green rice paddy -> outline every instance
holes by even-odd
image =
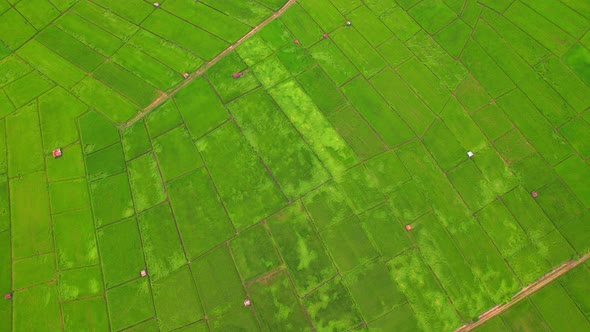
[[[590,1],[581,0],[163,0],[157,5],[147,0],[0,0],[0,295],[0,331],[451,331],[471,322],[561,264],[590,252]],[[478,331],[590,331],[590,269],[586,262],[480,327]],[[51,153],[59,147],[64,154],[57,159]]]

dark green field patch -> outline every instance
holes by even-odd
[[[158,324],[161,329],[168,331],[188,324],[203,318],[203,313],[197,289],[192,279],[191,273],[186,265],[166,277],[159,280],[153,283],[153,292]]]
[[[334,181],[338,186],[347,196],[355,213],[359,213],[367,210],[377,205],[385,200],[385,198],[379,187],[378,179],[369,171],[363,165],[359,165],[335,177]]]
[[[234,229],[227,215],[206,169],[202,168],[190,174],[186,175],[167,184],[171,204],[185,250],[189,259],[194,259],[234,234]]]
[[[455,98],[451,98],[445,106],[441,114],[442,119],[446,125],[454,135],[464,149],[464,151],[471,151],[476,153],[481,150],[487,147],[489,143],[482,131],[465,110]]]
[[[245,282],[267,273],[279,267],[281,263],[273,244],[272,240],[263,225],[257,225],[241,233],[229,242],[229,246],[238,271]]]
[[[153,155],[148,153],[137,158],[128,163],[129,182],[133,196],[136,211],[140,212],[158,204],[166,199],[166,195],[158,167]]]
[[[500,316],[507,327],[511,330],[522,330],[531,329],[535,331],[549,331],[547,324],[539,314],[536,308],[534,307],[529,299],[526,299],[517,303]]]
[[[150,285],[147,278],[141,278],[116,288],[111,289],[106,292],[106,297],[108,308],[111,329],[119,330],[141,322],[155,315],[152,301]]]
[[[590,51],[586,48],[579,44],[575,44],[563,57],[564,61],[569,67],[573,69],[576,74],[587,84],[585,85],[590,85],[590,73],[587,69],[589,63],[590,65]]]
[[[87,177],[89,181],[93,181],[117,174],[121,173],[125,171],[125,158],[123,152],[122,145],[119,143],[111,146],[88,155],[85,157],[85,161],[87,173]]]
[[[164,180],[168,181],[197,168],[202,166],[202,161],[198,151],[195,145],[192,141],[189,133],[185,127],[179,127],[153,140],[153,148]]]
[[[510,166],[536,153],[536,151],[516,128],[513,128],[494,142],[495,147],[507,165]]]
[[[139,231],[135,218],[131,218],[121,222],[101,228],[97,231],[97,235],[101,259],[101,264],[107,289],[139,276],[145,265]],[[110,314],[119,315],[129,309],[120,308],[120,312]],[[132,287],[128,284],[122,288]]]
[[[472,211],[477,211],[489,203],[496,198],[495,192],[489,182],[477,168],[474,163],[470,161],[466,161],[447,173],[449,179],[453,184],[460,195]]]
[[[433,34],[440,30],[454,19],[456,16],[442,1],[436,0],[427,0],[421,2],[407,11],[425,30],[431,34]]]
[[[338,111],[337,110],[346,105],[346,100],[330,79],[322,69],[316,66],[297,77],[298,81],[321,111],[328,117],[329,117]]]
[[[344,282],[358,306],[360,312],[365,320],[370,321],[380,316],[394,308],[406,302],[406,299],[399,287],[392,279],[386,266],[380,262],[368,264],[361,269],[353,272],[344,278]]]
[[[312,18],[299,4],[295,4],[288,9],[280,18],[280,21],[292,32],[295,37],[301,41],[302,45],[309,46],[322,38],[322,30]]]
[[[197,260],[191,263],[191,268],[204,309],[208,317],[218,316],[242,306],[245,295],[245,291],[242,285],[238,273],[235,268],[229,249],[226,245],[222,245]]]
[[[557,227],[567,224],[569,221],[587,213],[587,211],[579,200],[570,190],[565,184],[558,180],[556,180],[539,191],[541,193],[537,199],[538,203],[546,214]]]
[[[60,214],[53,216],[53,235],[55,239],[55,248],[57,259],[57,266],[61,270],[98,264],[98,253],[96,249],[96,241],[94,237],[94,225],[91,212],[87,210],[74,211]]]
[[[406,222],[412,221],[423,215],[432,209],[429,202],[418,186],[413,182],[408,182],[389,195],[390,204],[395,216]]]
[[[101,55],[75,38],[54,26],[49,26],[41,31],[35,38],[40,42],[64,58],[88,72],[92,71],[105,61],[105,58]]]
[[[492,190],[499,195],[503,194],[512,189],[518,185],[518,180],[506,164],[494,149],[485,149],[478,152],[478,157],[473,161],[488,181]]]
[[[575,304],[567,293],[559,283],[553,283],[543,288],[530,297],[532,302],[551,329],[563,328],[569,331],[583,331],[590,328],[590,324],[584,315]]]
[[[554,180],[557,176],[555,172],[539,154],[535,154],[526,158],[520,162],[515,164],[511,168],[511,170],[519,180],[521,185],[525,188],[531,191],[540,188]]]
[[[129,186],[127,174],[120,174],[114,176],[93,182],[90,186],[91,199],[96,227],[104,226],[113,222],[119,220],[132,216],[134,214],[133,203]]]
[[[423,143],[443,170],[448,170],[466,159],[466,153],[465,151],[455,136],[442,121],[435,121],[423,138]]]
[[[157,98],[158,94],[154,87],[135,75],[131,73],[124,68],[112,62],[106,62],[95,70],[93,73],[93,77],[94,77],[140,106],[144,107],[148,105]]]
[[[529,243],[529,239],[521,227],[501,201],[497,200],[475,214],[482,226],[504,257],[509,257],[513,255],[523,248]]]
[[[473,75],[468,75],[470,76],[465,77],[461,83],[456,87],[455,92],[457,99],[469,112],[474,112],[491,103],[491,99],[487,92],[479,82],[475,78]]]
[[[466,43],[471,33],[471,28],[462,20],[455,20],[436,34],[434,38],[440,43],[442,47],[454,57],[458,58]]]
[[[386,196],[390,195],[394,191],[404,183],[411,179],[410,175],[405,168],[401,161],[393,151],[388,151],[384,153],[366,161],[365,165],[369,172],[373,174],[377,180],[380,191]]]
[[[115,127],[105,118],[96,112],[89,112],[80,118],[79,119],[80,134],[81,142],[83,147],[84,153],[88,154],[111,145],[119,141],[119,134]]]
[[[277,51],[276,55],[291,74],[292,75],[296,75],[300,74],[310,67],[314,65],[315,61],[307,49],[300,47],[296,44],[290,44]]]
[[[558,130],[568,141],[580,155],[582,158],[586,158],[590,157],[590,125],[582,120],[578,118],[574,118],[573,120],[567,123]]]
[[[531,195],[521,188],[518,188],[502,196],[502,199],[504,203],[514,217],[530,238],[534,241],[541,237],[546,235],[555,228],[551,221],[543,212],[539,206],[534,201]]]
[[[138,216],[139,225],[145,258],[150,275],[150,280],[156,281],[168,275],[186,263],[186,259],[176,226],[175,221],[168,204],[162,204]]]

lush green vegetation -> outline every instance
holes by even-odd
[[[163,0],[157,6],[145,0],[0,0],[0,294],[12,294],[12,299],[0,301],[0,331],[418,331],[452,331],[511,296],[559,264],[590,252],[590,6],[586,0],[299,0],[238,45],[229,47],[282,7],[287,0]],[[590,329],[589,270],[584,264],[479,328],[484,331],[582,331]],[[198,70],[225,50],[223,56],[205,70]],[[54,148],[62,148],[63,158],[52,158]]]

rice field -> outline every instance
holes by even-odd
[[[508,302],[516,293],[566,261],[582,258],[590,249],[590,3],[585,0],[165,0],[158,3],[142,0],[0,0],[0,294],[0,331],[454,331],[496,305]],[[590,331],[589,270],[586,262],[481,326],[475,331]]]

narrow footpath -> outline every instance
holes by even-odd
[[[550,272],[546,274],[531,284],[524,288],[518,293],[512,297],[510,301],[504,304],[498,305],[490,309],[479,316],[479,320],[475,322],[467,324],[459,328],[454,332],[464,332],[471,331],[497,316],[515,304],[528,297],[555,280],[569,271],[582,264],[587,260],[590,259],[590,253],[577,260],[571,260],[564,263]]]

